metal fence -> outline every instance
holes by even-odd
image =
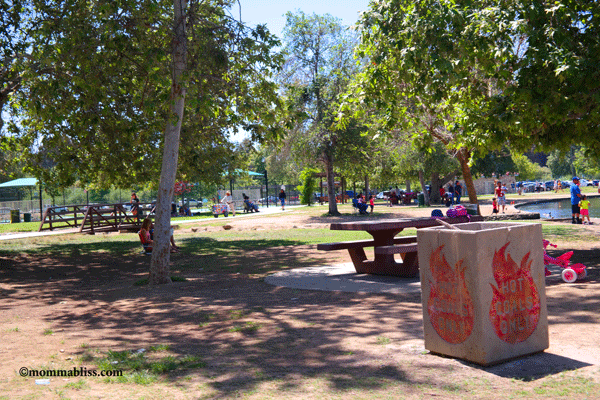
[[[39,200],[23,200],[21,201],[10,201],[0,202],[0,222],[10,222],[10,214],[11,210],[20,210],[21,220],[23,220],[23,214],[27,213],[31,214],[32,221],[40,221],[40,217]],[[48,207],[52,206],[49,204],[44,204],[43,207],[44,211]]]
[[[262,206],[267,206],[267,200],[269,205],[275,205],[279,202],[278,197],[281,189],[284,188],[286,195],[286,202],[288,205],[299,204],[299,192],[295,189],[296,185],[269,185],[268,190],[268,197],[267,195],[267,191],[264,185],[263,186],[240,189],[235,189],[231,192],[236,208],[243,208],[243,194],[245,194],[249,197],[251,201]],[[224,197],[226,192],[231,190],[219,190],[218,193],[220,199]]]

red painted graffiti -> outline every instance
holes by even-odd
[[[490,307],[489,314],[492,325],[498,337],[505,342],[513,344],[524,341],[532,334],[536,327],[540,316],[540,300],[537,288],[531,274],[531,266],[530,253],[526,254],[521,261],[520,266],[513,260],[510,254],[506,254],[506,250],[510,243],[509,241],[493,255],[493,273],[497,286],[491,284],[493,292],[493,299]]]
[[[461,267],[464,260],[458,261],[452,268],[441,253],[444,246],[442,245],[431,253],[430,260],[431,277],[430,282],[430,292],[427,307],[429,318],[436,332],[446,341],[453,344],[462,343],[468,338],[472,331],[474,323],[474,315],[473,304],[465,282],[465,267]]]

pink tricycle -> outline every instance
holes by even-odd
[[[544,265],[554,264],[563,268],[562,275],[563,282],[572,283],[579,279],[584,279],[587,275],[586,266],[580,263],[570,265],[570,259],[573,254],[573,250],[565,253],[556,258],[552,257],[545,252],[548,244],[556,249],[557,245],[553,244],[546,240],[543,240],[544,254]],[[547,277],[551,273],[546,266],[545,273]]]

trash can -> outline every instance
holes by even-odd
[[[20,210],[12,210],[10,211],[11,219],[11,223],[19,223],[21,222],[20,217]]]
[[[32,217],[31,213],[23,213],[23,218],[24,222],[31,222],[31,217]]]
[[[484,222],[453,225],[458,229],[440,227],[417,230],[418,253],[422,298],[425,348],[431,352],[467,360],[482,365],[494,364],[513,358],[542,351],[549,346],[541,224]]]
[[[424,193],[419,193],[418,196],[418,206],[420,207],[424,207],[425,205],[425,198]]]

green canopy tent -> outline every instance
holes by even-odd
[[[245,171],[237,168],[235,172],[241,174],[247,174],[251,176],[264,176],[264,174],[263,173],[259,173],[254,171]]]
[[[0,188],[17,187],[34,187],[38,185],[38,180],[35,178],[20,178],[15,180],[10,181],[0,184]],[[39,188],[39,193],[40,215],[40,221],[43,217],[42,192],[42,187],[40,183]]]

